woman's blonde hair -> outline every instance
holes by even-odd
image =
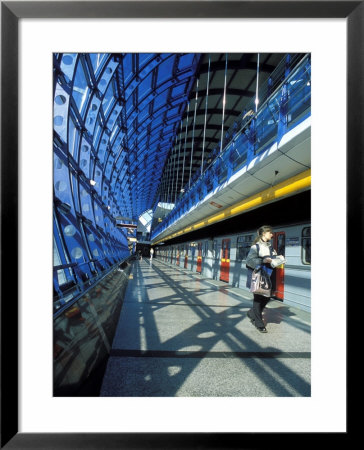
[[[257,231],[257,236],[253,242],[253,245],[257,243],[262,237],[265,232],[270,231],[272,232],[273,230],[271,226],[267,225],[262,225]]]

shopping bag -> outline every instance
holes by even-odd
[[[272,284],[269,276],[262,266],[254,270],[252,274],[250,292],[261,295],[267,297],[271,297],[271,292]]]

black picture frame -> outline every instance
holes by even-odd
[[[269,445],[275,445],[281,437],[273,434],[209,433],[82,433],[18,433],[18,426],[18,306],[18,186],[18,39],[19,19],[28,18],[249,18],[347,18],[347,180],[347,262],[363,249],[361,237],[359,241],[361,245],[358,253],[358,230],[363,230],[363,135],[364,111],[363,102],[364,62],[364,1],[236,1],[118,1],[110,2],[94,1],[90,2],[10,1],[1,2],[1,448],[22,449],[47,449],[170,448],[261,448],[264,440],[269,440]],[[338,433],[337,442],[349,436],[349,427],[347,433]],[[357,275],[358,268],[352,267],[351,277]],[[297,436],[288,435],[285,440],[295,441]],[[300,437],[300,443],[308,443],[305,437]],[[347,299],[350,293],[348,288]]]

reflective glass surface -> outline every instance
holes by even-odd
[[[261,104],[259,109],[254,113],[254,98],[249,106],[243,111],[238,120],[239,128],[234,126],[227,132],[222,151],[216,151],[213,155],[212,162],[204,168],[203,173],[195,172],[191,185],[185,185],[183,195],[178,198],[172,211],[152,231],[150,238],[154,239],[170,226],[179,220],[183,214],[204,198],[208,192],[222,184],[245,165],[247,166],[257,155],[261,154],[276,142],[280,141],[285,133],[299,124],[311,115],[311,62],[310,55],[305,55],[292,72],[285,72],[284,65],[277,67],[265,84],[261,88],[260,98],[265,99]]]
[[[157,189],[166,160],[187,102],[193,78],[200,58],[200,54],[89,54],[54,54],[54,222],[55,247],[54,280],[54,294],[58,309],[72,297],[72,292],[81,291],[112,267],[130,255],[126,229],[118,227],[117,217],[122,217],[129,222],[136,222],[143,213],[153,208],[158,199]]]

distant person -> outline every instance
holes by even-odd
[[[139,259],[142,260],[142,253],[140,249],[139,252]]]
[[[278,257],[283,264],[284,258],[282,255],[278,256],[276,251],[273,248],[270,242],[273,236],[272,226],[264,225],[257,230],[257,236],[253,243],[247,256],[246,264],[248,269],[247,287],[250,288],[253,271],[257,266],[261,265],[269,276],[272,282],[272,293],[275,289],[274,285],[275,277],[272,275],[276,264],[271,262]],[[268,333],[262,318],[262,312],[271,298],[262,295],[253,293],[254,298],[253,303],[253,307],[249,310],[247,314],[253,325],[262,333]]]
[[[152,247],[150,250],[150,264],[152,264],[152,262],[154,251]]]

